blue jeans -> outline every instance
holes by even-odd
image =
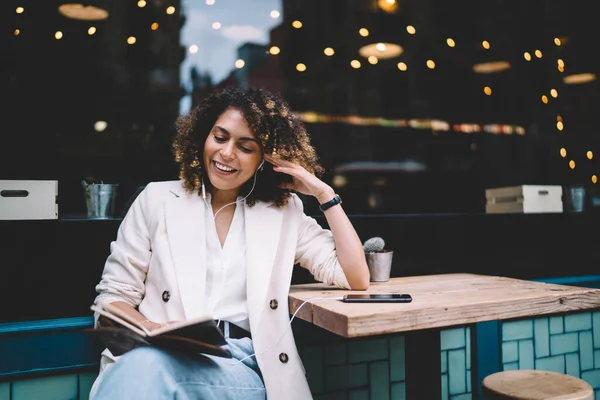
[[[98,386],[93,396],[93,400],[142,399],[146,400],[163,399],[192,400],[223,400],[232,399],[265,400],[266,392],[255,357],[246,357],[254,353],[251,338],[227,339],[233,358],[229,359],[207,355],[187,355],[165,351],[154,347],[142,347],[127,352],[103,372]]]

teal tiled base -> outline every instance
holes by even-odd
[[[572,314],[538,318],[531,320],[520,320],[503,322],[501,343],[502,366],[504,370],[519,369],[530,369],[554,371],[578,377],[586,381],[594,388],[596,399],[600,399],[600,312],[581,312]]]
[[[89,393],[92,385],[98,374],[94,372],[87,373],[55,375],[28,379],[22,379],[9,382],[0,383],[0,400],[84,400],[88,400]]]

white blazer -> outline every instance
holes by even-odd
[[[119,228],[116,241],[111,243],[111,252],[106,262],[101,281],[96,288],[99,294],[95,301],[123,301],[135,307],[151,321],[162,322],[200,317],[206,280],[206,251],[204,206],[202,198],[196,193],[191,194],[185,191],[181,181],[151,182],[134,201]],[[337,259],[333,237],[330,231],[324,229],[313,219],[304,214],[301,200],[294,194],[286,207],[280,209],[260,201],[251,208],[244,204],[247,263],[247,297],[249,320],[257,362],[265,382],[268,399],[304,400],[312,398],[289,322],[288,295],[294,263],[299,264],[310,271],[316,280],[346,289],[350,286]],[[117,358],[106,349],[103,353],[100,373]],[[274,310],[269,305],[273,298],[280,305]],[[287,354],[288,362],[279,361],[282,353]]]

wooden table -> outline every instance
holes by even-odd
[[[552,284],[501,277],[459,273],[453,274],[393,278],[388,282],[371,284],[368,293],[410,293],[414,300],[410,303],[380,304],[350,304],[339,301],[310,301],[300,308],[296,316],[315,325],[346,338],[352,338],[406,332],[407,398],[424,398],[439,399],[441,391],[440,379],[431,379],[428,385],[417,393],[413,379],[440,376],[440,345],[439,332],[441,328],[448,328],[488,321],[528,317],[600,308],[600,290],[596,289]],[[295,313],[304,301],[315,298],[339,297],[349,293],[365,293],[337,289],[321,284],[292,285],[289,297],[290,313]]]

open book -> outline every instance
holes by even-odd
[[[168,350],[184,352],[190,354],[209,354],[222,357],[231,358],[229,350],[225,347],[227,343],[223,334],[212,317],[200,317],[195,319],[175,322],[150,331],[120,309],[108,303],[100,303],[89,308],[93,311],[108,319],[109,325],[104,322],[99,327],[88,330],[97,336],[111,352],[116,357],[134,348],[142,346],[155,346]]]

